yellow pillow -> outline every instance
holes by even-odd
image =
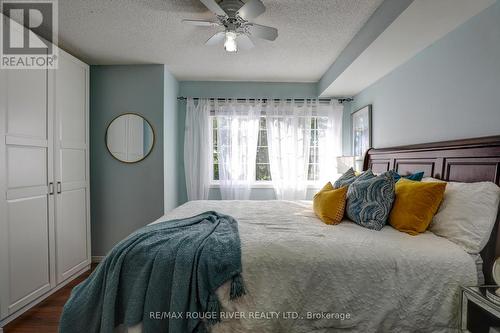
[[[338,189],[334,189],[333,185],[329,182],[317,193],[316,193],[313,199],[313,208],[315,213],[324,223],[332,225],[333,224],[339,224],[342,220],[344,215],[344,211],[346,202],[346,195],[348,187],[346,186]]]
[[[442,182],[423,182],[413,181],[402,178],[395,184],[395,198],[391,212],[389,217],[389,221],[392,226],[399,231],[414,235],[425,232],[431,222],[433,217],[437,211],[444,195],[446,183]]]

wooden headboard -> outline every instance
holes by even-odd
[[[369,149],[364,160],[364,170],[371,168],[374,173],[381,173],[393,169],[402,175],[420,171],[425,171],[424,177],[432,177],[448,181],[465,182],[491,181],[500,186],[500,136],[489,137],[422,144],[379,149]],[[496,222],[488,243],[481,253],[484,262],[483,269],[486,283],[494,283],[491,274],[492,266],[495,259],[500,256],[500,234],[499,230],[500,210]]]

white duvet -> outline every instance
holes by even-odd
[[[439,237],[429,232],[418,236],[411,236],[387,226],[381,231],[371,231],[346,220],[337,226],[325,225],[313,215],[311,202],[269,201],[192,201],[175,209],[158,221],[187,217],[209,210],[213,210],[230,215],[238,220],[242,249],[243,276],[248,294],[235,301],[229,301],[229,283],[217,290],[226,317],[237,315],[238,319],[226,319],[213,327],[212,333],[254,333],[345,332],[442,332],[455,331],[459,324],[460,285],[473,285],[477,283],[476,267],[472,258],[458,246],[444,238]],[[141,327],[135,327],[128,332],[139,332]]]

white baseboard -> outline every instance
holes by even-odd
[[[91,262],[94,263],[100,263],[104,258],[104,256],[92,256],[91,258]],[[0,333],[2,333],[1,331]]]

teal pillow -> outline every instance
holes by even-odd
[[[424,173],[425,172],[419,172],[411,174],[404,176],[399,175],[396,171],[395,173],[395,180],[398,181],[401,177],[405,178],[409,180],[417,181],[421,181],[423,179]]]
[[[381,230],[385,225],[388,219],[395,196],[395,171],[389,171],[376,177],[353,182],[349,187],[347,194],[346,215],[354,222],[364,227],[375,230]]]

